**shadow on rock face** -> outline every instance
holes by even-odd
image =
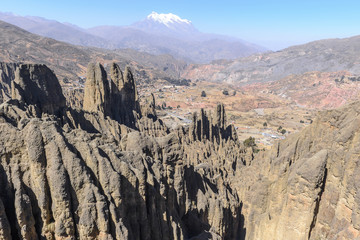
[[[124,77],[115,64],[112,77],[117,90],[107,89],[102,67],[98,64],[89,75],[93,74],[93,78],[89,80],[85,107],[86,111],[66,108],[62,93],[56,78],[45,65],[20,65],[13,86],[13,99],[1,104],[0,125],[0,223],[4,231],[0,233],[0,238],[25,239],[83,238],[88,239],[202,239],[206,238],[221,239],[238,239],[243,233],[241,223],[241,209],[237,195],[221,177],[219,181],[213,178],[215,170],[210,167],[206,169],[212,174],[205,173],[203,168],[193,166],[206,160],[191,155],[197,147],[204,149],[202,155],[208,157],[221,151],[228,157],[227,149],[239,149],[231,130],[226,132],[224,107],[219,105],[216,122],[210,125],[211,121],[202,110],[202,116],[191,128],[192,132],[181,131],[171,133],[156,117],[154,98],[150,99],[147,106],[139,109],[135,83],[132,74],[127,67]],[[116,111],[107,104],[115,102],[120,103]],[[98,98],[105,90],[109,93],[105,99]],[[129,109],[121,109],[125,106],[130,106]],[[118,114],[109,113],[111,109]],[[53,85],[59,89],[52,89]]]

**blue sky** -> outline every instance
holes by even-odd
[[[230,0],[215,1],[207,0],[184,0],[178,1],[174,0],[160,1],[132,0],[133,1],[97,0],[64,0],[60,1],[38,0],[27,1],[7,0],[0,0],[0,12],[10,12],[21,15],[39,16],[64,22],[69,22],[84,27],[91,27],[99,25],[128,25],[144,18],[153,11],[160,13],[166,13],[170,12],[192,21],[195,27],[204,32],[224,34],[241,38],[245,40],[259,44],[274,50],[280,49],[288,46],[326,38],[340,38],[360,35],[360,1],[354,1],[344,0],[340,1],[306,0],[269,1],[263,0],[240,0],[236,1]]]

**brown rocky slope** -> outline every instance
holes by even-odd
[[[225,175],[234,174],[235,166],[243,164],[239,150],[233,151],[233,162],[223,166],[227,152],[241,148],[230,127],[226,128],[224,109],[220,105],[214,119],[203,111],[191,130],[181,129],[171,134],[157,117],[153,103],[139,107],[136,95],[136,90],[129,68],[123,75],[116,64],[112,65],[110,81],[101,65],[91,63],[88,70],[88,77],[85,92],[84,110],[74,110],[66,106],[58,81],[52,72],[45,65],[20,65],[17,69],[15,79],[12,83],[12,99],[0,105],[0,232],[0,239],[180,239],[237,238],[241,231],[241,210],[237,195],[229,187]],[[113,111],[108,111],[117,105],[120,109],[121,118]],[[201,162],[205,159],[213,159],[213,166]],[[126,111],[121,107],[128,105]],[[194,140],[202,138],[201,142]]]
[[[360,95],[360,77],[352,75],[348,72],[342,71],[340,72],[311,72],[299,75],[291,75],[277,81],[251,84],[242,86],[240,90],[245,92],[250,95],[254,96],[258,95],[272,97],[276,97],[285,101],[291,102],[301,107],[309,109],[315,108],[318,109],[333,109],[354,101],[358,100]]]
[[[0,104],[0,239],[357,239],[360,235],[359,217],[360,213],[359,177],[360,103],[355,103],[337,110],[322,112],[310,126],[278,143],[269,151],[254,154],[251,149],[245,149],[238,140],[233,126],[226,125],[226,115],[223,105],[218,105],[214,114],[208,113],[203,110],[193,116],[191,125],[187,128],[182,127],[172,132],[157,118],[153,95],[140,107],[130,69],[123,73],[116,64],[112,64],[109,78],[101,64],[90,64],[85,89],[84,110],[75,110],[65,105],[65,100],[54,74],[45,65],[19,65],[11,85],[12,98]]]
[[[245,168],[240,172],[237,187],[239,196],[243,201],[247,239],[359,239],[360,235],[359,217],[360,197],[359,172],[360,150],[359,146],[360,136],[360,103],[359,102],[340,108],[342,109],[321,112],[316,120],[310,126],[280,142],[269,151],[256,157],[249,167]]]
[[[183,61],[177,60],[169,55],[153,55],[129,49],[105,50],[107,49],[85,47],[73,45],[52,39],[33,34],[6,22],[0,21],[0,30],[2,34],[0,36],[0,62],[40,63],[45,64],[50,68],[52,68],[58,77],[61,85],[70,88],[82,88],[79,78],[86,76],[86,68],[88,63],[93,60],[104,64],[110,64],[114,61],[119,62],[124,66],[131,65],[133,70],[134,75],[142,76],[139,80],[145,82],[163,78],[178,79],[180,72],[187,64]]]
[[[325,39],[287,48],[279,51],[255,54],[247,57],[237,59],[233,61],[215,61],[210,64],[200,65],[189,65],[186,70],[182,72],[182,77],[193,80],[207,80],[219,82],[238,83],[243,84],[260,83],[279,80],[292,74],[298,75],[313,71],[326,72],[348,71],[352,74],[360,74],[359,54],[360,36],[340,39]]]

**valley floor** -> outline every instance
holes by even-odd
[[[227,122],[235,126],[240,140],[243,141],[250,137],[255,137],[256,142],[259,149],[268,148],[273,145],[274,141],[286,138],[287,135],[299,131],[310,124],[318,111],[318,110],[299,106],[289,100],[267,94],[262,94],[254,95],[250,92],[245,90],[239,86],[200,81],[186,86],[179,86],[169,85],[165,82],[158,82],[152,85],[143,86],[139,88],[139,92],[140,96],[147,96],[153,93],[156,99],[158,107],[158,113],[169,127],[174,129],[180,125],[188,125],[191,123],[192,113],[197,112],[202,108],[207,109],[213,109],[220,102],[224,104],[227,110],[228,115]],[[204,97],[200,96],[203,90],[207,96]],[[228,95],[223,94],[224,91],[228,91]]]

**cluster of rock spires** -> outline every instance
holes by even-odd
[[[42,113],[46,113],[50,114],[57,115],[65,108],[66,104],[66,100],[62,93],[61,87],[54,73],[48,68],[44,65],[20,65],[15,73],[15,80],[11,82],[11,98],[27,104],[36,106],[39,111],[37,115]]]
[[[135,127],[136,114],[141,114],[135,82],[135,81],[129,67],[126,67],[124,75],[117,64],[113,63],[111,66],[111,73],[110,84],[107,78],[107,75],[102,65],[98,64],[90,64],[87,73],[87,80],[85,85],[83,107],[84,111],[91,112],[99,112],[117,121],[130,127]]]
[[[153,94],[140,106],[134,79],[129,68],[122,72],[116,64],[112,64],[109,79],[101,64],[90,64],[85,87],[83,109],[74,109],[68,106],[57,79],[53,72],[44,65],[13,65],[17,72],[12,76],[11,70],[4,71],[8,81],[1,81],[4,99],[0,107],[0,239],[355,239],[360,237],[360,157],[360,104],[356,103],[341,109],[321,113],[316,121],[303,131],[278,143],[269,151],[254,154],[239,142],[233,127],[226,124],[226,116],[223,105],[218,105],[214,115],[203,111],[194,115],[192,124],[187,128],[182,127],[172,132],[156,117],[155,100]]]
[[[0,239],[180,239],[235,238],[239,235],[241,221],[240,204],[237,195],[229,189],[229,185],[218,176],[206,166],[201,165],[201,159],[222,156],[221,162],[225,159],[226,146],[241,146],[231,136],[227,136],[224,124],[219,127],[217,121],[212,127],[218,133],[209,134],[210,129],[203,129],[203,134],[217,136],[213,139],[222,139],[220,148],[218,141],[211,140],[194,143],[189,129],[182,128],[170,133],[166,127],[156,116],[154,95],[150,96],[142,107],[139,103],[135,82],[129,67],[122,72],[117,64],[111,65],[110,80],[101,64],[90,64],[84,91],[83,109],[73,109],[67,106],[56,76],[44,65],[19,65],[16,70],[15,78],[11,83],[11,99],[0,104]],[[192,156],[198,147],[209,150],[197,156]],[[220,113],[224,118],[223,106]],[[204,117],[200,121],[210,121]]]
[[[208,116],[205,110],[201,109],[199,117],[196,112],[193,114],[192,120],[192,124],[190,128],[190,140],[193,141],[200,140],[198,141],[206,140],[215,141],[219,144],[223,139],[227,140],[230,139],[234,141],[237,140],[236,130],[233,125],[226,125],[226,116],[224,106],[223,104],[218,104],[216,110],[214,120],[210,112],[210,116]]]

